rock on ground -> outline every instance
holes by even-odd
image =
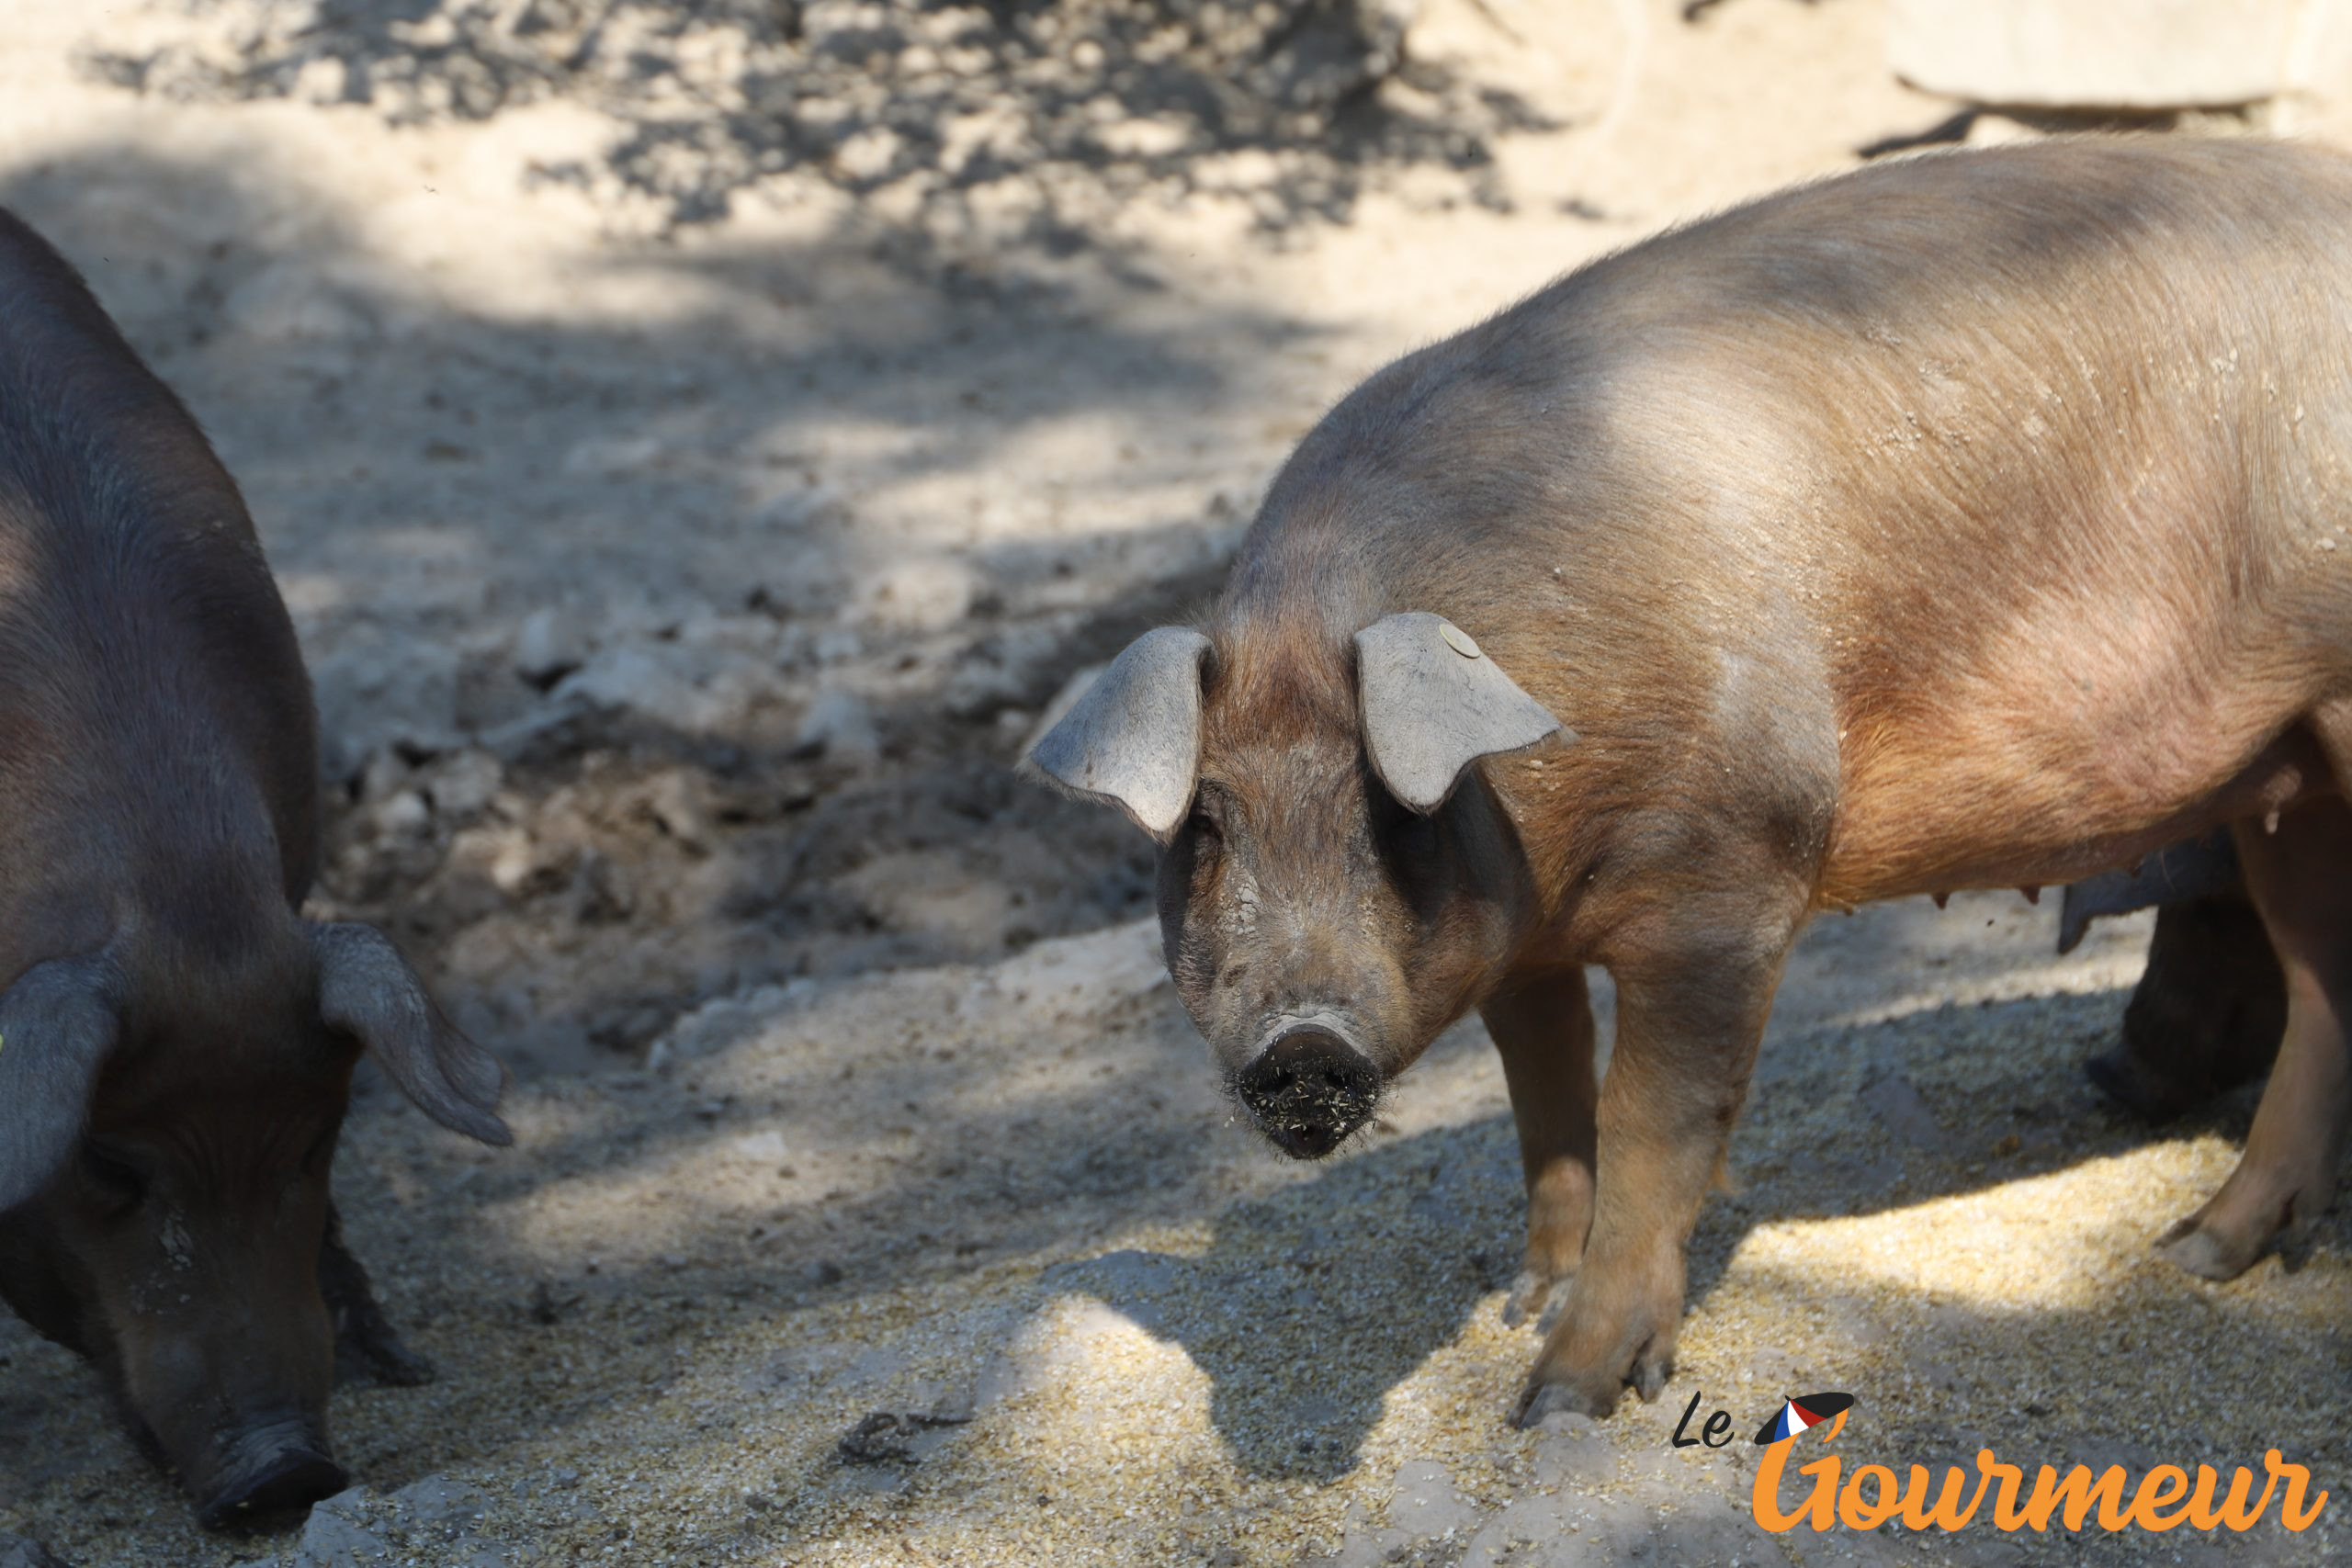
[[[2317,91],[2342,97],[2352,85],[2352,6],[2342,0],[2193,0],[2158,5],[2143,0],[1891,0],[1889,61],[1900,76],[1928,89],[1994,105],[2097,109],[2169,109],[2245,105],[2297,91]]]
[[[507,1548],[482,1539],[476,1530],[488,1509],[488,1500],[478,1488],[438,1475],[420,1479],[385,1495],[357,1486],[312,1506],[285,1568],[389,1568],[392,1565],[428,1561],[440,1568],[506,1568],[518,1560]]]

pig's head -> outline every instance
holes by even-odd
[[[1430,613],[1388,615],[1341,640],[1307,629],[1235,628],[1215,641],[1194,629],[1162,627],[1131,644],[1031,751],[1029,768],[1066,792],[1115,805],[1161,844],[1159,906],[1170,973],[1237,1100],[1279,1149],[1301,1159],[1327,1155],[1369,1119],[1383,1089],[1491,984],[1518,942],[1530,892],[1512,823],[1471,764],[1542,741],[1563,728],[1454,626]]]
[[[0,995],[0,1293],[38,1330],[92,1359],[140,1434],[176,1472],[210,1526],[304,1506],[345,1485],[329,1440],[325,1408],[334,1369],[334,1331],[320,1284],[332,1162],[354,1068],[363,1050],[435,1121],[490,1143],[511,1141],[493,1111],[503,1076],[494,1061],[446,1021],[388,939],[365,925],[286,923],[241,953],[156,955],[152,944],[126,937],[100,953],[38,964]]]

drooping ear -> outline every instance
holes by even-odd
[[[356,1038],[405,1095],[436,1122],[482,1142],[502,1146],[512,1143],[512,1133],[494,1112],[503,1084],[503,1071],[496,1060],[447,1021],[402,955],[380,931],[360,923],[324,923],[308,928],[317,967],[321,1015],[326,1025]]]
[[[1035,774],[1079,797],[1114,804],[1157,840],[1166,842],[1192,803],[1199,761],[1203,667],[1211,645],[1205,636],[1187,628],[1160,627],[1137,637],[1091,685],[1058,723],[1032,748],[1024,767]]]
[[[38,1194],[71,1155],[85,1125],[90,1095],[99,1069],[120,1038],[121,1023],[113,970],[102,958],[51,960],[26,971],[0,998],[0,1213]]]
[[[2226,829],[2202,839],[2171,845],[2146,859],[2135,869],[2103,874],[2066,886],[2062,899],[2058,953],[2066,954],[2080,943],[2093,919],[2244,889],[2234,843]]]
[[[1390,615],[1356,633],[1360,714],[1367,753],[1384,784],[1400,803],[1423,815],[1433,812],[1449,797],[1466,767],[1482,757],[1521,750],[1556,733],[1573,740],[1559,720],[1495,665],[1466,633],[1435,614],[1414,612]]]

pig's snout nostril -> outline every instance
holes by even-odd
[[[1379,1074],[1371,1062],[1333,1031],[1306,1026],[1286,1032],[1270,1043],[1235,1080],[1238,1097],[1269,1138],[1293,1157],[1312,1158],[1329,1153],[1367,1120],[1379,1090]]]
[[[348,1474],[332,1458],[310,1447],[285,1448],[235,1466],[199,1510],[200,1523],[209,1529],[272,1520],[343,1491],[348,1483]]]

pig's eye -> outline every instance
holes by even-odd
[[[1225,807],[1221,790],[1216,785],[1204,783],[1197,791],[1184,824],[1184,831],[1193,841],[1197,848],[1196,852],[1214,855],[1223,842],[1222,822]]]
[[[1182,829],[1171,845],[1166,869],[1193,897],[1203,897],[1214,886],[1223,861],[1224,840],[1216,821],[1207,813],[1197,810],[1188,817]]]
[[[125,1156],[96,1142],[85,1142],[80,1161],[84,1174],[96,1190],[117,1206],[129,1207],[140,1201],[145,1194],[147,1180],[142,1171]]]

